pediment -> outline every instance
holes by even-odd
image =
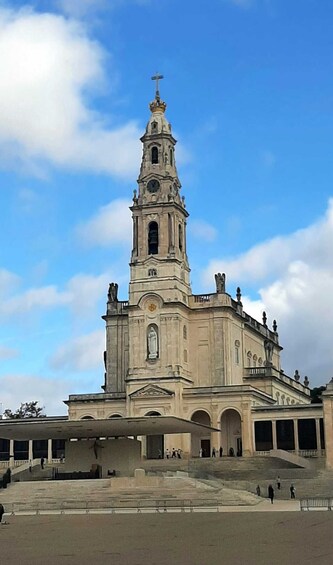
[[[169,397],[174,395],[175,394],[171,391],[167,389],[161,387],[157,385],[153,385],[149,384],[135,391],[129,395],[132,399],[135,398],[159,397]]]

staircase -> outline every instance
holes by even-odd
[[[91,510],[121,508],[140,508],[184,506],[198,507],[202,506],[233,505],[251,505],[258,504],[258,497],[243,490],[238,492],[228,488],[221,488],[220,481],[200,481],[186,477],[166,477],[158,487],[153,480],[149,486],[149,476],[147,486],[127,487],[119,480],[122,486],[118,487],[116,479],[75,480],[71,481],[34,481],[13,483],[4,491],[0,491],[0,501],[4,506],[7,512],[15,512],[83,510]]]
[[[145,461],[143,465],[147,473],[167,474],[178,471],[187,471],[190,476],[202,479],[211,479],[219,481],[222,487],[256,493],[256,485],[260,485],[262,496],[266,497],[268,485],[272,484],[275,490],[276,498],[282,500],[291,498],[289,488],[292,482],[296,489],[296,498],[321,497],[333,497],[333,472],[321,469],[320,465],[305,469],[296,466],[286,461],[277,458],[267,457],[237,458],[224,457],[213,459],[163,460]],[[280,491],[276,489],[276,479],[278,475],[281,480],[282,487]]]

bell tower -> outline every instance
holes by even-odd
[[[130,265],[131,271],[130,278],[129,305],[136,305],[144,293],[157,292],[165,302],[175,301],[186,302],[191,292],[189,280],[189,268],[186,250],[186,222],[188,215],[185,206],[185,198],[180,196],[181,185],[177,173],[175,154],[176,141],[172,134],[171,125],[165,117],[166,103],[161,100],[158,83],[162,76],[158,74],[151,78],[156,81],[155,99],[150,103],[151,114],[144,134],[141,139],[143,146],[142,160],[138,180],[138,190],[134,190],[133,203],[131,208],[133,221],[133,245]]]

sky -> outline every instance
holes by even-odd
[[[105,346],[104,321],[108,283],[118,281],[120,299],[127,300],[131,235],[130,203],[141,163],[141,137],[149,117],[148,105],[155,94],[151,76],[157,71],[165,75],[160,85],[161,97],[168,103],[167,114],[177,140],[176,157],[179,175],[189,214],[188,245],[193,293],[214,292],[214,272],[225,272],[227,292],[234,296],[239,285],[245,310],[260,320],[265,309],[270,327],[276,318],[282,351],[282,368],[292,376],[296,368],[310,379],[310,387],[326,384],[333,375],[333,55],[333,2],[327,0],[103,0],[0,0],[0,206],[1,236],[0,259],[0,408],[17,408],[22,401],[38,400],[48,415],[66,414],[63,402],[70,393],[100,392],[104,380],[103,353]]]

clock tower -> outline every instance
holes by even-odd
[[[186,220],[188,216],[185,206],[185,198],[180,195],[181,186],[176,169],[175,150],[176,141],[172,134],[171,125],[165,117],[166,103],[161,100],[158,88],[158,80],[163,77],[158,76],[152,78],[157,82],[155,98],[150,104],[151,115],[141,140],[143,147],[142,161],[138,181],[138,191],[134,191],[133,204],[131,208],[133,220],[133,247],[131,257],[130,295],[129,299],[130,305],[137,305],[144,292],[158,292],[164,301],[181,301],[186,303],[190,293],[189,268],[186,250]]]

